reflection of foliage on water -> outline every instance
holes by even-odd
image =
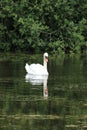
[[[21,127],[21,125],[24,129],[26,125],[27,128],[30,128],[31,126],[31,130],[35,129],[36,123],[38,129],[42,128],[42,130],[50,128],[55,127],[56,130],[57,130],[57,127],[60,127],[61,130],[65,128],[64,127],[68,128],[73,126],[79,128],[81,122],[82,127],[84,127],[87,117],[87,115],[84,114],[87,113],[87,105],[80,101],[79,102],[71,100],[70,101],[64,98],[52,98],[48,100],[38,100],[40,99],[25,101],[16,101],[16,98],[15,101],[0,101],[0,120],[3,118],[4,123],[2,121],[1,124],[3,127],[3,124],[7,126],[8,127],[11,127],[15,125],[15,127]],[[41,124],[44,124],[44,126],[47,122],[47,127],[45,127]],[[10,123],[10,125],[8,126],[8,123]],[[74,125],[69,125],[72,124]],[[67,123],[64,123],[65,122]]]
[[[57,119],[38,119],[40,118],[36,119],[27,118],[27,116],[23,116],[22,118],[22,116],[18,117],[17,116],[15,117],[11,116],[11,117],[6,118],[8,119],[3,120],[2,124],[1,122],[0,125],[2,125],[2,127],[0,127],[1,128],[7,128],[5,129],[9,128],[8,129],[14,128],[12,129],[24,130],[22,129],[27,130],[27,129],[32,130],[37,130],[35,129],[40,130],[45,130],[52,129],[52,128],[56,130],[58,130],[58,127],[60,127],[60,130],[63,130],[64,129],[64,125],[62,124],[64,124],[63,120],[59,119],[61,120]]]
[[[25,83],[25,77],[26,73],[24,69],[25,62],[29,60],[29,63],[33,62],[31,61],[36,61],[37,58],[41,64],[41,60],[37,57],[39,56],[33,57],[34,56],[28,58],[28,57],[18,61],[16,60],[9,60],[2,62],[1,60],[0,68],[1,66],[0,81],[0,127],[9,128],[7,129],[13,128],[20,129],[25,128],[23,129],[37,130],[35,129],[42,130],[40,129],[45,130],[53,129],[57,130],[58,128],[61,130],[67,130],[75,129],[80,130],[80,128],[84,129],[87,128],[86,123],[87,125],[87,81],[86,76],[87,74],[86,69],[87,67],[86,62],[86,58],[82,57],[68,57],[70,56],[62,57],[50,58],[50,60],[48,66],[49,72],[48,87],[49,95],[47,99],[44,99],[43,94],[43,86],[33,86],[29,83]]]
[[[11,92],[10,90],[7,92],[3,91],[3,95],[2,93],[0,100],[0,114],[20,114],[35,114],[33,115],[41,114],[45,114],[50,115],[48,114],[61,116],[63,115],[68,116],[66,115],[76,116],[77,114],[77,117],[81,115],[81,116],[85,116],[86,111],[87,113],[86,107],[87,99],[86,97],[87,93],[86,88],[85,88],[81,86],[74,85],[74,86],[65,87],[65,86],[61,88],[57,87],[54,88],[54,89],[50,88],[49,95],[49,96],[48,100],[44,100],[43,96],[41,96],[42,92],[42,89],[34,87],[32,88],[28,86],[26,86],[26,90],[27,90],[23,95],[24,89],[24,88],[21,83],[21,88],[16,89],[16,93],[14,93],[14,88]],[[50,90],[52,89],[52,91]],[[22,91],[19,91],[20,90]]]

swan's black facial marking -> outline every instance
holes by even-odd
[[[48,61],[48,56],[45,56],[45,59],[47,63]]]
[[[48,59],[48,56],[45,56],[46,59]]]

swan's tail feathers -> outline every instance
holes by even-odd
[[[29,66],[28,63],[26,63],[25,68],[25,69],[28,74],[29,70]]]

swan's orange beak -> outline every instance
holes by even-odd
[[[48,58],[49,57],[45,56],[45,61],[48,62]]]

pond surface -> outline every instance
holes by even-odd
[[[35,63],[41,63],[42,65],[43,58],[42,60],[42,55],[34,55],[12,54],[0,54],[0,130],[54,130],[86,130],[87,128],[87,56],[71,56],[73,57],[67,56],[56,56],[52,57],[52,55],[49,56],[49,60],[48,67],[49,75],[48,77],[40,78],[30,78],[27,74],[24,67],[26,62],[30,64],[34,62]]]

